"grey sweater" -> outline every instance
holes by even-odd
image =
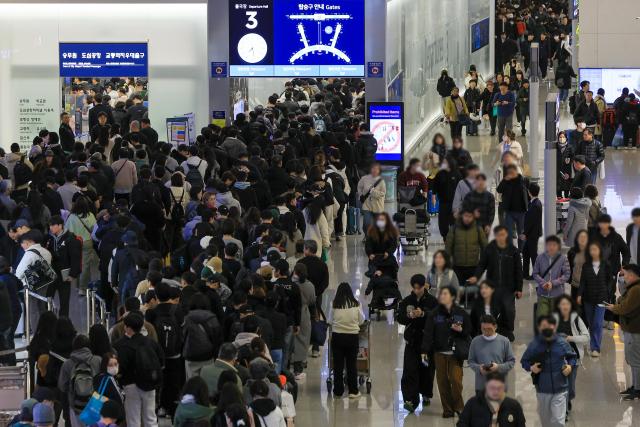
[[[495,339],[490,341],[480,334],[472,340],[470,347],[468,360],[469,366],[475,371],[475,390],[480,390],[484,389],[485,381],[485,377],[481,372],[481,366],[486,364],[495,363],[498,365],[498,372],[506,375],[514,367],[515,359],[512,349],[511,344],[507,338],[501,335],[497,335]]]

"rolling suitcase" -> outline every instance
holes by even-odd
[[[428,214],[434,216],[432,215],[437,215],[439,211],[439,201],[437,197],[433,195],[433,191],[429,190],[428,195],[427,206]],[[435,199],[435,203],[433,203],[434,201]]]
[[[346,234],[349,235],[360,234],[358,218],[359,214],[359,209],[352,206],[347,207],[347,225]]]

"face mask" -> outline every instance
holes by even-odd
[[[543,337],[547,339],[553,337],[554,331],[554,330],[550,328],[546,328],[540,331]]]
[[[117,365],[115,366],[108,366],[107,369],[107,373],[112,376],[116,376],[117,375],[119,370],[119,366]]]
[[[445,162],[443,162],[440,167],[441,170],[446,170],[448,168],[448,164]]]
[[[383,220],[378,220],[377,222],[376,220],[376,225],[380,230],[384,230],[384,229],[386,226],[386,222]]]
[[[299,281],[299,277],[297,275],[293,275],[291,278],[293,282],[297,282]]]
[[[566,144],[567,141],[565,137],[561,137],[559,140],[559,143],[562,144]]]
[[[493,341],[497,338],[497,334],[494,334],[490,336],[482,335],[483,338],[488,341]]]

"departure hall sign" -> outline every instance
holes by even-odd
[[[322,1],[286,0],[230,0],[229,7],[229,76],[234,77],[314,77],[318,76],[337,77],[364,77],[365,72],[364,49],[364,0],[326,0]]]
[[[59,59],[60,77],[148,77],[148,43],[59,43]]]

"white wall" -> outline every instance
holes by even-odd
[[[436,90],[437,81],[443,68],[447,68],[457,85],[463,88],[463,76],[471,64],[475,64],[479,72],[484,76],[492,75],[491,52],[493,41],[491,36],[489,45],[473,53],[470,50],[470,25],[487,17],[491,17],[490,30],[494,27],[490,0],[453,0],[439,1],[392,0],[387,3],[386,57],[385,72],[388,85],[396,75],[402,72],[402,90],[405,107],[405,154],[411,151],[412,147],[418,143],[437,117],[441,114],[441,99]]]
[[[580,0],[579,9],[579,48],[578,57],[579,67],[608,68],[640,68],[640,57],[637,53],[637,48],[640,44],[640,20],[635,20],[640,14],[640,0]]]
[[[60,110],[60,85],[58,66],[58,42],[128,42],[149,41],[149,84],[150,119],[164,140],[165,118],[190,112],[195,112],[197,130],[208,122],[208,88],[209,70],[207,55],[207,3],[155,4],[115,4],[107,3],[85,4],[0,4],[0,146],[7,149],[12,142],[18,142],[18,100],[27,95],[49,97],[57,110],[43,119],[47,128],[57,130]]]

